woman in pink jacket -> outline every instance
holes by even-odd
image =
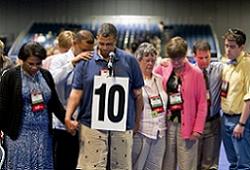
[[[185,40],[180,37],[174,37],[167,43],[166,48],[167,55],[170,59],[170,63],[167,67],[159,66],[154,71],[163,77],[163,85],[169,97],[168,102],[167,123],[168,127],[167,136],[167,143],[163,166],[163,170],[176,170],[178,165],[179,170],[197,170],[197,164],[198,138],[202,135],[206,118],[207,111],[206,88],[202,72],[197,68],[193,66],[188,61],[186,57],[187,49],[187,44]]]

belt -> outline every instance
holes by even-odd
[[[220,117],[220,112],[218,112],[218,113],[211,117],[208,117],[206,120],[206,122],[209,122],[215,120]]]
[[[234,113],[232,114],[226,113],[224,111],[223,115],[227,117],[240,117],[241,115],[241,113],[236,113],[238,114]]]

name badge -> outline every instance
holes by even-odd
[[[107,77],[109,76],[109,70],[107,69],[103,69],[101,70],[100,71],[100,76]]]
[[[174,94],[170,94],[169,97],[169,102],[170,106],[169,104],[169,109],[172,111],[178,110],[182,110],[183,106],[182,104],[183,102],[181,95],[181,93],[172,93]]]
[[[156,96],[153,96],[149,97],[149,103],[152,111],[151,113],[152,117],[157,117],[158,114],[165,111],[164,110],[164,109],[162,100],[160,96],[160,95]]]
[[[31,92],[31,96],[32,112],[34,112],[43,111],[45,108],[43,97],[41,92],[34,90]]]
[[[220,96],[225,97],[226,99],[228,92],[229,86],[229,82],[228,82],[224,80],[223,79],[221,87],[221,91]]]

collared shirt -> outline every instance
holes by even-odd
[[[140,133],[148,137],[153,139],[157,139],[159,132],[159,137],[165,136],[166,124],[166,113],[167,99],[167,95],[162,86],[162,78],[158,75],[153,74],[152,78],[149,80],[144,80],[145,85],[144,85],[143,89],[144,109],[141,116],[141,126],[139,130]],[[163,102],[164,110],[164,112],[160,113],[155,117],[152,116],[152,111],[151,107],[149,103],[149,97],[152,96],[157,96],[160,95]]]
[[[212,117],[219,113],[221,108],[221,99],[220,94],[221,90],[222,78],[222,74],[223,64],[219,62],[212,62],[206,69],[208,78],[208,82],[210,97],[210,101],[211,103],[209,113],[210,111],[210,115],[207,116]]]
[[[52,75],[55,82],[55,87],[57,91],[59,99],[65,108],[66,108],[68,98],[71,90],[71,86],[73,77],[73,71],[74,67],[72,63],[71,64],[71,60],[74,56],[73,52],[74,51],[70,50],[68,52],[55,55],[56,56],[52,56],[51,62],[49,68],[48,68]],[[53,128],[60,129],[65,129],[65,127],[53,114]]]
[[[181,92],[183,99],[184,103],[183,104],[183,109],[181,113],[181,135],[183,139],[189,139],[192,133],[195,132],[202,133],[204,129],[205,122],[207,114],[207,110],[206,87],[205,82],[202,71],[198,68],[194,66],[186,60],[184,71],[182,72],[180,76],[182,84],[181,88]],[[163,89],[164,87],[166,90],[166,85],[169,78],[173,70],[173,67],[171,63],[170,63],[168,67],[161,66],[157,67],[156,66],[155,72],[163,76]]]
[[[225,66],[223,70],[222,79],[229,82],[229,86],[228,90],[227,97],[222,97],[222,109],[224,113],[233,114],[241,114],[244,102],[244,100],[249,100],[250,98],[250,77],[249,70],[250,62],[250,58],[245,52],[241,52],[240,56],[236,58],[237,62],[237,64],[229,64]]]
[[[107,67],[108,62],[98,55],[97,50],[95,48],[94,55],[91,60],[83,62],[83,61],[79,62],[76,66],[74,73],[74,77],[73,81],[72,88],[80,90],[83,90],[83,96],[81,102],[78,118],[82,124],[86,125],[86,126],[90,127],[91,123],[91,115],[93,91],[94,77],[95,75],[99,75],[102,69]],[[121,77],[129,77],[129,88],[128,101],[127,124],[127,130],[133,129],[135,122],[135,110],[136,112],[135,100],[133,90],[136,89],[140,89],[144,84],[143,77],[138,63],[135,57],[130,55],[122,50],[117,48],[115,52],[116,58],[114,59],[113,68],[114,76]]]

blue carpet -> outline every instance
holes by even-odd
[[[227,160],[224,148],[223,143],[221,146],[220,155],[219,166],[219,170],[228,170],[229,164]]]

